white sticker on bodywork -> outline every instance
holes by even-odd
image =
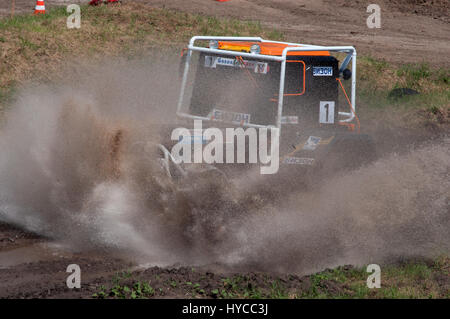
[[[334,123],[335,111],[335,102],[333,101],[320,101],[320,102],[319,123],[328,124],[332,124]]]
[[[313,76],[332,76],[333,74],[333,68],[331,67],[313,67]]]
[[[232,58],[228,58],[213,56],[205,56],[205,67],[214,68],[218,66],[226,66],[240,68],[252,69],[255,73],[266,74],[269,68],[267,62],[263,62],[244,60],[240,60]]]
[[[226,111],[221,110],[217,109],[213,109],[209,114],[208,116],[211,120],[218,121],[228,122],[241,125],[250,123],[250,114],[241,113]]]
[[[255,73],[266,74],[267,74],[269,68],[268,63],[262,62],[257,62],[255,67],[254,70]]]
[[[282,116],[281,120],[281,124],[298,124],[298,116]]]
[[[302,149],[305,150],[315,150],[319,144],[321,140],[321,138],[320,137],[310,136],[304,145]]]
[[[284,164],[290,164],[309,165],[313,165],[314,161],[314,159],[313,158],[309,158],[291,157],[286,157],[283,161]]]

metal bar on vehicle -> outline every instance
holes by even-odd
[[[357,112],[356,111],[356,73],[357,69],[356,58],[357,54],[355,49],[353,52],[352,61],[352,84],[351,101],[353,109],[353,113]],[[355,116],[355,114],[352,114],[352,117],[347,121],[352,121]]]
[[[177,114],[181,112],[181,109],[185,92],[185,88],[187,83],[187,79],[189,70],[191,57],[192,55],[192,51],[190,50],[188,50],[186,59],[185,64],[182,81],[180,93],[177,108]]]
[[[339,112],[340,115],[345,115],[349,117],[347,118],[339,121],[342,122],[350,122],[354,120],[355,119],[356,107],[356,54],[357,56],[356,51],[355,49],[352,54],[352,73],[351,94],[351,112],[346,114],[342,114],[345,112]]]
[[[281,123],[283,106],[284,94],[285,79],[286,63],[286,55],[284,55],[284,59],[281,63],[280,80],[279,87],[279,93],[278,106],[276,123],[276,127],[281,130]]]
[[[200,40],[213,40],[232,41],[254,41],[261,42],[264,40],[260,37],[240,37],[220,36],[195,36],[190,39],[189,46],[194,46],[195,41]]]
[[[277,112],[276,127],[281,129],[281,120],[282,116],[286,66],[286,61],[288,52],[315,51],[319,50],[339,52],[347,52],[347,56],[341,65],[340,74],[352,59],[352,82],[351,103],[353,109],[351,113],[345,112],[339,112],[338,115],[348,116],[348,118],[339,122],[350,122],[355,118],[356,102],[356,49],[352,46],[322,46],[298,44],[286,42],[274,41],[265,40],[259,37],[237,37],[215,36],[195,36],[190,39],[185,67],[181,86],[181,90],[177,107],[177,115],[188,118],[204,120],[210,120],[210,118],[188,114],[181,111],[190,64],[190,60],[192,55],[192,51],[196,51],[221,55],[238,56],[272,61],[281,62],[278,108]],[[195,46],[197,40],[249,41],[262,42],[271,42],[289,45],[295,45],[295,47],[286,47],[281,56],[274,56],[251,53],[214,49]],[[257,127],[269,127],[272,125],[260,125],[247,123],[242,126]]]
[[[351,122],[355,118],[356,106],[356,49],[352,46],[328,46],[330,47],[323,46],[321,50],[340,52],[348,52],[352,57],[352,86],[351,97],[352,111],[347,119],[340,120],[340,122]],[[309,47],[286,47],[283,51],[282,57],[286,58],[288,52],[295,51],[315,51],[316,49]],[[338,114],[343,115],[348,115],[343,112],[339,112]]]
[[[237,56],[258,59],[280,62],[285,61],[286,57],[273,56],[250,53],[213,49],[194,46],[196,40],[212,40],[235,41],[252,41],[261,42],[264,40],[259,37],[233,37],[199,36],[193,36],[189,43],[187,57],[182,81],[180,94],[177,107],[177,115],[183,117],[194,119],[207,120],[211,120],[206,117],[196,116],[181,112],[185,91],[190,64],[190,60],[192,55],[192,51],[195,51],[222,55]],[[241,126],[260,128],[270,127],[272,125],[262,125],[246,123]],[[277,127],[281,128],[281,115],[277,121]],[[284,87],[284,78],[283,80],[283,89]],[[283,102],[281,97],[281,104]]]
[[[187,48],[194,51],[224,55],[237,56],[266,60],[280,62],[284,59],[282,57],[276,56],[264,55],[252,53],[233,51],[214,49],[200,47],[190,46]]]
[[[321,46],[320,49],[324,51],[347,52],[354,52],[355,48],[352,46]],[[287,52],[296,51],[317,51],[317,47],[312,46],[312,47],[307,46],[309,47],[286,47],[283,51],[282,56],[286,57],[287,53]]]
[[[339,74],[343,74],[341,73],[345,70],[349,63],[352,58],[352,54],[350,53],[349,53],[341,64],[341,66],[339,70]]]

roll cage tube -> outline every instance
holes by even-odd
[[[280,62],[281,66],[279,86],[279,94],[276,125],[277,129],[281,129],[281,124],[286,70],[287,54],[290,52],[314,51],[318,51],[316,50],[348,53],[340,68],[340,73],[345,69],[351,60],[352,64],[351,101],[353,108],[352,112],[339,112],[339,115],[347,117],[339,122],[350,122],[355,119],[356,104],[356,49],[352,46],[321,46],[283,42],[265,40],[259,37],[234,37],[212,36],[193,36],[190,40],[187,50],[186,59],[183,74],[179,98],[177,106],[177,116],[193,119],[204,120],[211,120],[207,117],[194,115],[182,112],[182,108],[190,65],[190,61],[192,56],[192,52],[194,51],[231,56],[237,56],[251,58],[255,58],[263,60]],[[289,45],[296,45],[290,47],[288,46],[284,49],[281,56],[276,56],[216,49],[195,46],[196,40],[236,41],[245,41],[265,43],[275,43]],[[261,128],[267,128],[272,125],[261,125],[249,123],[243,123],[242,126]]]

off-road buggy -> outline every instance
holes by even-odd
[[[193,128],[193,120],[202,120],[203,128],[210,127],[252,127],[256,129],[276,127],[279,131],[279,158],[280,168],[277,174],[277,183],[294,183],[300,181],[312,183],[325,175],[356,167],[374,157],[374,146],[368,135],[361,134],[359,120],[356,114],[356,49],[351,46],[321,46],[263,40],[258,37],[224,37],[196,36],[191,39],[181,62],[180,73],[182,77],[180,94],[177,109],[178,124],[189,128]],[[169,150],[171,145],[160,145],[164,160],[164,165],[169,175],[176,174],[188,175],[180,165],[174,164]],[[236,168],[248,168],[248,153],[244,165],[197,165],[195,172],[204,170],[225,172],[232,176]],[[194,133],[192,143],[209,143]],[[347,94],[343,80],[351,80],[350,97]],[[338,59],[340,55],[343,59],[341,64]]]
[[[322,46],[270,41],[255,37],[224,37],[196,36],[191,39],[180,64],[181,87],[177,109],[177,126],[193,130],[195,120],[202,120],[203,129],[213,127],[224,130],[231,127],[263,129],[276,128],[279,135],[279,171],[273,175],[250,174],[248,170],[261,164],[249,164],[248,153],[243,163],[228,164],[212,163],[179,163],[170,150],[177,141],[167,140],[157,146],[160,154],[160,164],[177,192],[185,201],[188,208],[182,214],[186,222],[180,227],[201,230],[209,240],[222,238],[221,231],[242,220],[229,215],[238,214],[243,218],[245,210],[257,210],[252,198],[263,197],[270,201],[300,185],[314,185],[318,181],[324,182],[335,173],[356,167],[374,157],[374,146],[370,138],[360,132],[360,123],[355,111],[356,69],[356,49],[351,46]],[[259,182],[251,183],[246,190],[233,195],[233,180],[249,178],[258,175]],[[210,142],[203,139],[202,132],[194,132],[188,141],[193,149],[196,144],[206,145]],[[351,80],[349,97],[346,92],[343,80]],[[343,60],[341,64],[338,59],[339,55]],[[347,68],[351,62],[351,70]]]

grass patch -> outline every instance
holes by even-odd
[[[383,60],[379,60],[369,57],[359,57],[358,62],[358,95],[368,106],[372,107],[381,108],[394,103],[401,104],[419,105],[425,103],[429,106],[434,105],[441,106],[450,103],[449,86],[449,81],[450,69],[432,69],[427,63],[407,64],[395,66]],[[393,101],[388,99],[389,92],[396,88],[409,88],[419,91],[421,95],[411,96],[407,96],[401,100]]]
[[[450,122],[450,98],[449,81],[450,69],[433,69],[427,63],[407,64],[397,66],[382,60],[362,56],[358,58],[357,85],[357,108],[361,118],[366,123],[383,118],[385,122],[402,126],[411,126],[416,127],[430,124],[434,127],[448,126]],[[408,88],[420,92],[415,95],[407,95],[397,98],[389,97],[390,91],[398,88]]]
[[[45,15],[23,14],[16,15],[13,17],[7,17],[0,19],[0,30],[5,31],[9,31],[15,29],[19,31],[24,29],[37,31],[36,30],[41,31],[43,26],[46,26],[51,21],[58,17],[69,16],[66,13],[66,7],[55,7],[47,10]]]
[[[450,262],[449,258],[445,256],[441,256],[433,262],[415,261],[405,262],[400,264],[381,266],[381,288],[376,288],[372,289],[368,288],[366,282],[368,274],[365,270],[367,268],[340,267],[332,270],[328,270],[310,276],[311,286],[299,296],[303,298],[387,298],[392,299],[403,298],[418,298],[422,299],[435,298],[449,298],[450,280],[449,274]]]
[[[415,88],[420,88],[420,81],[428,79],[432,75],[432,71],[427,63],[420,63],[418,64],[406,64],[401,66],[397,71],[397,76],[405,78],[405,84],[409,87]]]
[[[13,18],[6,18],[0,19],[0,28],[1,32],[0,45],[2,60],[0,72],[0,82],[3,87],[13,81],[21,81],[29,78],[33,70],[43,70],[48,69],[49,65],[56,65],[71,57],[85,57],[95,55],[99,58],[115,55],[131,55],[140,53],[152,47],[163,49],[185,45],[191,36],[200,34],[215,35],[257,36],[270,36],[277,40],[283,39],[283,35],[276,31],[262,27],[259,22],[220,18],[189,14],[170,10],[150,8],[142,4],[135,4],[131,3],[118,6],[100,6],[96,7],[85,5],[81,6],[81,29],[69,29],[65,26],[68,15],[63,7],[52,8],[44,15],[18,15]]]
[[[160,51],[179,49],[185,46],[189,38],[197,34],[211,35],[262,36],[282,40],[283,34],[275,30],[263,28],[259,22],[220,18],[189,14],[170,10],[151,8],[142,4],[131,3],[118,6],[81,6],[81,29],[67,29],[66,22],[68,15],[64,6],[52,8],[44,15],[17,15],[12,18],[0,18],[0,108],[8,102],[12,87],[32,78],[45,83],[71,59],[87,59],[94,61],[113,56],[123,56],[130,59],[143,54],[154,48]]]
[[[108,286],[100,286],[93,296],[95,298],[156,298],[163,297],[208,298],[228,299],[232,298],[249,299],[321,299],[325,298],[338,299],[385,298],[393,299],[400,298],[450,298],[450,257],[442,256],[433,260],[412,260],[386,265],[381,265],[381,288],[375,288],[371,289],[367,287],[367,278],[370,274],[366,272],[366,267],[359,267],[345,266],[325,270],[308,276],[300,277],[293,275],[273,275],[262,273],[238,274],[227,276],[216,276],[206,273],[194,273],[186,269],[181,271],[177,278],[173,277],[177,271],[170,271],[170,276],[165,272],[157,274],[151,271],[149,277],[142,273],[125,273],[114,276]]]
[[[112,287],[108,290],[103,286],[100,287],[100,290],[92,295],[93,298],[103,299],[108,297],[112,298],[121,299],[145,299],[154,296],[155,292],[154,288],[152,288],[148,282],[142,282],[140,281],[135,283],[130,287],[126,285],[120,285],[118,284]]]

